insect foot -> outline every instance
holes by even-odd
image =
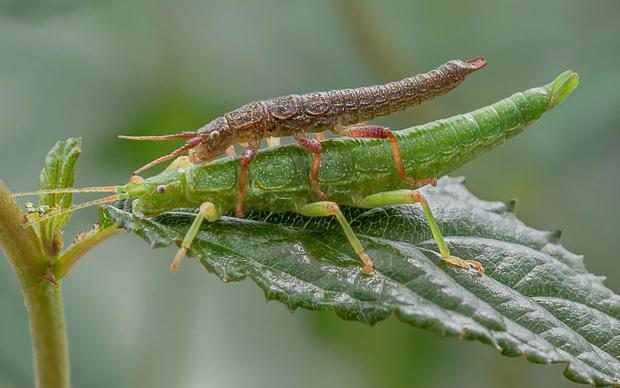
[[[371,259],[366,253],[362,251],[362,252],[358,253],[363,263],[362,272],[365,275],[372,275],[374,268],[373,263]]]
[[[477,261],[461,259],[450,255],[443,257],[443,260],[455,266],[460,267],[466,269],[473,269],[477,271],[479,275],[483,275],[485,272],[485,270],[481,263]]]

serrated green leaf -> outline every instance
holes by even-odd
[[[442,263],[421,209],[413,204],[369,210],[344,209],[375,263],[376,272],[370,277],[362,276],[360,263],[335,221],[328,218],[307,218],[292,214],[253,214],[244,220],[225,217],[215,223],[203,226],[189,254],[200,257],[205,268],[225,281],[237,281],[249,277],[262,288],[267,298],[281,301],[292,309],[300,307],[312,310],[332,309],[344,319],[373,324],[393,314],[404,322],[442,335],[480,341],[494,347],[506,356],[523,356],[535,363],[568,363],[565,374],[570,380],[601,386],[617,384],[620,374],[620,298],[602,284],[602,278],[587,273],[581,257],[571,253],[558,244],[559,235],[530,228],[517,219],[507,203],[481,201],[466,190],[460,179],[443,178],[437,188],[423,188],[453,254],[463,258],[478,260],[486,267],[487,275],[479,276]],[[135,217],[122,205],[108,208],[110,215],[122,227],[142,237],[154,247],[179,244],[195,215],[194,209],[178,209],[150,219]]]
[[[81,151],[81,138],[69,138],[69,139],[57,142],[47,154],[40,176],[40,190],[59,189],[73,187],[74,181],[74,168]],[[68,221],[71,216],[71,212],[66,214],[59,215],[41,223],[41,235],[47,250],[56,253],[59,251],[61,243],[60,236],[60,231]],[[40,196],[40,205],[49,207],[56,210],[63,209],[70,207],[72,203],[72,193],[64,193],[62,194],[45,194]]]

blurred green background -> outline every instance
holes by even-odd
[[[548,82],[566,68],[580,72],[582,84],[569,100],[526,133],[453,174],[467,176],[469,189],[484,200],[519,199],[518,216],[539,229],[563,229],[565,246],[586,256],[586,265],[593,273],[608,276],[607,285],[620,292],[620,214],[618,203],[620,188],[620,1],[612,0],[485,1],[440,2],[408,0],[360,1],[162,1],[0,0],[0,177],[14,191],[36,189],[43,157],[56,140],[81,135],[84,145],[75,183],[80,186],[124,183],[133,169],[172,148],[172,143],[131,143],[115,139],[117,134],[152,134],[194,129],[218,115],[249,101],[293,93],[376,84],[423,72],[453,58],[487,57],[488,68],[471,76],[458,90],[420,107],[379,120],[397,129],[477,108],[517,91]],[[330,387],[561,387],[574,385],[561,377],[562,366],[542,366],[500,356],[494,349],[477,343],[441,338],[391,319],[372,328],[339,320],[333,313],[288,312],[281,304],[264,302],[263,294],[249,281],[226,286],[197,263],[187,262],[176,276],[167,271],[174,249],[152,250],[135,236],[120,234],[83,258],[64,283],[74,387]],[[26,315],[17,282],[6,260],[0,260],[0,388],[32,386],[32,361]],[[94,221],[94,209],[76,214],[65,234],[67,240]]]

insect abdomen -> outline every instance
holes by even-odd
[[[413,177],[438,177],[444,175],[521,132],[542,116],[543,113],[553,107],[553,83],[547,86],[531,89],[514,95],[491,105],[466,114],[456,116],[417,127],[398,133],[404,165]]]
[[[431,71],[401,80],[382,85],[327,92],[328,98],[335,113],[339,114],[341,124],[354,124],[382,116],[414,106],[446,93],[455,88],[464,81],[467,75],[483,67],[486,63],[483,59],[478,58],[468,61],[452,60]]]
[[[396,132],[402,159],[408,174],[415,179],[441,177],[521,132],[560,102],[575,88],[579,77],[573,72],[565,72],[548,85],[517,93],[492,105],[464,114]],[[382,140],[339,140],[326,147],[321,167],[322,189],[337,202],[349,205],[356,203],[359,198],[378,192],[408,187],[396,172],[389,143]],[[332,150],[333,155],[327,155]]]
[[[275,98],[264,102],[273,123],[273,131],[281,131],[292,132],[300,130],[312,131],[323,130],[332,128],[337,124],[353,124],[369,120],[373,118],[390,114],[421,103],[443,94],[456,87],[464,80],[467,75],[483,67],[486,63],[483,59],[479,58],[468,61],[453,60],[442,65],[438,68],[426,73],[383,85],[378,85],[353,89],[344,89],[325,92],[315,92],[302,95],[292,95]]]

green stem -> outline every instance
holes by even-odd
[[[36,386],[40,388],[51,388],[70,387],[69,357],[61,286],[55,286],[48,282],[39,280],[38,284],[23,293],[29,317],[30,330],[32,334],[33,347],[35,366]]]
[[[32,340],[35,368],[35,379],[37,388],[70,388],[69,358],[61,288],[46,280],[50,265],[50,259],[45,255],[41,241],[32,227],[23,228],[22,224],[27,221],[20,208],[4,185],[0,181],[0,244],[17,276],[22,290],[28,315]]]
[[[94,247],[108,238],[122,231],[122,230],[113,225],[96,229],[88,233],[78,241],[74,243],[62,253],[55,266],[53,272],[56,279],[62,279],[82,256],[84,255]]]

